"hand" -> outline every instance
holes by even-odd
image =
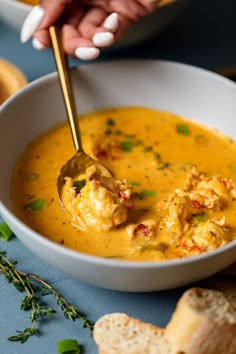
[[[41,50],[51,46],[48,30],[49,26],[53,24],[59,19],[62,25],[62,40],[65,53],[83,60],[89,60],[97,58],[100,53],[100,49],[111,45],[120,38],[129,26],[140,18],[149,14],[155,10],[161,0],[41,0],[39,5],[35,6],[28,15],[21,29],[21,40],[23,43],[29,40],[33,36],[32,44],[35,49]]]

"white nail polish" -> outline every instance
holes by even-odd
[[[40,6],[39,5],[34,7],[33,8],[27,16],[23,24],[21,29],[21,33],[20,38],[21,36],[21,42],[24,43],[28,41],[32,36],[34,32],[37,28],[41,22],[43,18],[44,14],[44,9]]]
[[[119,18],[117,13],[113,13],[109,15],[105,20],[103,25],[104,27],[112,32],[115,32],[117,30],[119,23]]]
[[[32,45],[34,49],[38,50],[42,50],[45,49],[45,46],[36,38],[35,37],[32,41]]]
[[[101,47],[106,47],[110,45],[114,42],[114,35],[112,33],[108,32],[97,32],[93,37],[93,42],[96,46]]]
[[[85,60],[91,60],[97,58],[99,56],[100,52],[98,48],[80,47],[79,47],[74,51],[75,55],[78,59]]]

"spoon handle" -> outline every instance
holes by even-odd
[[[65,53],[64,52],[61,41],[61,36],[60,29],[57,25],[53,25],[49,27],[49,31],[52,44],[55,62],[56,64],[64,100],[68,119],[74,144],[76,151],[83,151],[82,147],[80,130],[79,129],[78,120],[75,103],[69,71]]]

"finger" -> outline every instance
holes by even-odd
[[[100,7],[91,7],[83,17],[80,22],[78,26],[79,31],[84,38],[92,39],[97,27],[102,25],[108,14],[105,10]]]
[[[116,39],[117,37],[118,39],[117,33],[120,23],[119,16],[118,14],[113,12],[108,16],[107,16],[103,22],[101,27],[97,27],[92,39],[94,44],[98,47],[103,48],[101,47],[106,47],[113,44]]]
[[[81,37],[77,29],[70,25],[63,25],[62,28],[62,43],[65,53],[81,60],[92,60],[98,57],[100,53],[99,49],[95,47],[91,40]],[[48,30],[38,30],[37,33],[37,38],[34,38],[32,42],[33,47],[38,50],[43,50],[51,45],[50,39],[48,36]],[[46,37],[48,41],[44,41]]]
[[[97,28],[95,33],[93,37],[93,43],[97,45],[99,47],[104,47],[113,43],[122,37],[126,30],[133,22],[132,20],[121,14],[113,13],[107,17],[103,23],[102,26]],[[109,41],[106,41],[106,34],[109,29],[113,34],[112,40],[109,44]]]
[[[78,4],[74,1],[67,5],[67,6],[63,11],[63,21],[62,19],[62,15],[59,16],[61,20],[64,24],[70,24],[72,28],[73,26],[77,28],[77,26],[81,18],[83,17],[84,13],[84,9]],[[34,32],[34,38],[32,42],[34,48],[40,50],[44,49],[51,46],[50,36],[49,35],[48,30],[47,30],[50,25],[46,18],[41,24],[40,23],[39,29]],[[54,17],[55,19],[55,15],[54,13]]]
[[[27,16],[22,26],[21,31],[21,42],[24,43],[28,41],[32,36],[36,29],[45,29],[56,21],[61,15],[65,9],[65,8],[70,2],[70,0],[54,0],[56,1],[48,0],[41,0],[40,5],[34,6]]]
[[[91,40],[83,37],[79,34],[78,30],[77,30],[72,26],[68,25],[64,25],[62,28],[62,42],[66,53],[79,59],[84,60],[90,60],[94,59],[98,57],[100,53],[99,49],[95,47]]]

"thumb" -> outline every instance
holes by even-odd
[[[55,22],[61,15],[66,7],[72,0],[41,0],[40,4],[32,8],[32,9],[27,16],[22,26],[20,35],[22,44],[23,43],[27,42],[32,36],[36,29],[42,29],[46,28]]]

